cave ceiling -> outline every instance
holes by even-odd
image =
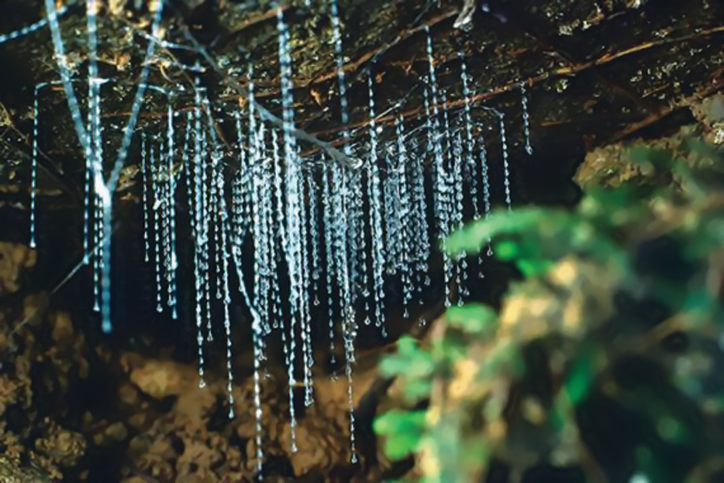
[[[428,69],[425,28],[430,28],[440,89],[446,91],[451,111],[463,109],[460,75],[462,55],[470,72],[476,130],[494,124],[486,106],[504,112],[514,127],[510,129],[513,146],[522,147],[520,82],[525,83],[528,93],[533,145],[546,145],[550,139],[563,137],[573,142],[604,143],[624,136],[661,119],[692,96],[706,94],[721,87],[724,28],[722,3],[711,0],[658,1],[626,0],[554,0],[478,2],[464,27],[466,13],[463,1],[389,1],[370,0],[340,2],[346,77],[351,115],[352,141],[342,138],[336,68],[328,7],[325,2],[282,2],[281,7],[290,26],[293,66],[295,120],[300,128],[336,145],[348,142],[364,145],[367,121],[367,75],[374,74],[378,122],[392,124],[400,111],[412,125],[423,117],[422,93]],[[152,62],[151,81],[160,86],[191,89],[196,73],[178,66],[201,64],[200,80],[215,103],[245,103],[235,87],[248,85],[247,72],[252,65],[257,100],[277,115],[281,113],[275,2],[259,2],[175,0],[167,8],[163,26],[166,40],[189,49],[159,48]],[[149,14],[130,3],[111,1],[104,10],[100,33],[101,75],[118,81],[106,91],[104,117],[120,127],[131,99],[146,41],[141,33],[149,30]],[[0,99],[20,132],[27,135],[34,85],[57,79],[48,32],[41,32],[0,45],[0,61],[7,66]],[[78,76],[85,70],[85,8],[72,2],[62,24],[69,54],[67,61]],[[11,31],[40,18],[43,1],[10,1],[0,4],[0,31]],[[69,123],[54,123],[50,153],[77,149]],[[60,119],[66,113],[61,89],[41,95],[41,108],[48,117]],[[190,46],[184,28],[202,44],[223,72],[211,68]],[[165,116],[165,110],[151,100],[141,116],[147,121]],[[308,153],[319,149],[307,144]]]
[[[506,114],[513,179],[514,204],[558,202],[564,190],[574,194],[573,171],[587,149],[636,135],[686,114],[689,103],[721,89],[724,82],[724,3],[712,0],[504,0],[486,2],[442,1],[340,1],[340,14],[350,122],[343,126],[329,7],[326,2],[278,2],[173,0],[167,3],[162,26],[165,42],[150,60],[150,83],[177,93],[173,103],[177,113],[193,108],[193,84],[202,85],[219,114],[218,133],[231,149],[236,141],[228,111],[245,106],[250,71],[257,102],[281,117],[277,8],[281,8],[289,28],[293,70],[295,122],[300,129],[337,148],[351,142],[353,152],[363,157],[367,151],[368,76],[374,76],[377,118],[382,143],[394,137],[394,121],[402,115],[408,133],[418,133],[423,145],[425,108],[422,99],[429,70],[426,30],[430,29],[439,91],[444,93],[453,119],[465,108],[460,76],[463,58],[469,70],[474,131],[485,138],[494,176],[500,172],[501,145],[494,110]],[[0,45],[0,122],[2,126],[0,176],[1,204],[19,206],[28,203],[18,185],[30,158],[35,85],[58,80],[56,61],[47,28]],[[109,1],[101,9],[99,58],[101,77],[112,80],[103,89],[103,117],[106,144],[117,146],[129,113],[150,31],[150,15],[144,2]],[[55,209],[81,209],[83,196],[83,160],[62,88],[52,85],[39,92],[41,150],[39,188]],[[85,78],[88,66],[85,9],[83,2],[66,2],[69,11],[60,19],[68,54],[64,61],[78,80]],[[7,0],[0,3],[0,33],[14,31],[43,17],[43,0]],[[137,130],[162,133],[167,111],[164,97],[149,91]],[[138,145],[133,145],[119,189],[121,201],[138,201],[140,190],[132,189],[139,162]],[[524,149],[521,83],[526,87],[533,156]],[[300,143],[307,159],[318,159],[319,145]],[[492,195],[502,201],[501,186]],[[346,127],[351,129],[349,139],[342,135]],[[83,106],[85,89],[78,90]],[[232,148],[227,160],[233,169]],[[197,52],[200,44],[209,58]]]

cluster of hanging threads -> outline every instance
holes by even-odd
[[[102,272],[100,296],[101,304],[102,328],[106,333],[112,330],[111,317],[110,285],[111,277],[111,255],[110,251],[111,233],[111,216],[113,209],[112,197],[123,167],[133,135],[146,88],[145,84],[150,71],[150,59],[153,54],[155,42],[148,42],[145,59],[128,121],[125,127],[124,134],[114,165],[106,183],[102,167],[102,155],[99,148],[100,112],[99,91],[92,85],[100,81],[91,67],[88,80],[90,97],[89,114],[91,120],[88,130],[83,122],[79,103],[73,84],[70,71],[64,60],[66,55],[59,20],[59,12],[53,0],[45,0],[46,18],[49,27],[63,87],[75,130],[86,158],[86,162],[93,166],[94,190],[102,208],[102,216],[97,217],[102,225],[98,227],[102,238],[95,240],[100,244],[98,257],[101,261]],[[86,11],[91,65],[97,54],[97,18],[98,4],[93,0],[89,0]],[[160,37],[163,2],[154,2],[151,4],[154,17],[151,34],[156,38]]]
[[[154,265],[157,311],[168,309],[172,319],[178,319],[177,196],[187,197],[193,245],[193,311],[197,332],[200,387],[206,387],[204,345],[213,342],[212,306],[222,305],[226,356],[228,415],[234,417],[230,273],[233,261],[242,297],[252,316],[256,465],[260,472],[263,459],[261,387],[267,337],[277,332],[282,339],[287,373],[292,452],[297,450],[295,396],[298,369],[303,371],[304,403],[309,406],[314,400],[312,369],[314,365],[312,315],[318,306],[325,309],[333,365],[337,324],[341,325],[348,399],[351,461],[357,462],[353,373],[359,308],[364,307],[364,325],[376,325],[386,337],[387,285],[393,276],[401,289],[403,316],[410,317],[415,309],[410,305],[417,292],[420,304],[430,283],[429,262],[433,255],[432,242],[461,227],[469,210],[473,219],[490,216],[492,206],[490,173],[482,123],[472,115],[473,90],[463,53],[460,76],[462,113],[455,112],[452,91],[438,77],[430,28],[426,26],[427,77],[423,91],[424,117],[417,128],[399,109],[387,124],[377,121],[374,72],[369,67],[365,164],[356,171],[325,156],[309,163],[301,158],[294,118],[293,77],[290,31],[281,8],[276,8],[283,126],[270,123],[256,107],[252,63],[247,70],[249,102],[231,111],[238,141],[230,162],[216,131],[218,108],[198,81],[193,87],[193,103],[186,111],[183,141],[179,143],[177,91],[147,84],[150,63],[146,62],[109,180],[104,181],[101,114],[101,84],[97,69],[97,1],[87,1],[89,65],[87,122],[82,120],[70,73],[62,62],[58,65],[73,121],[86,157],[84,252],[94,272],[94,302],[103,315],[103,330],[110,330],[110,219],[113,193],[134,132],[146,90],[165,96],[167,107],[163,131],[141,135],[140,174],[144,237],[144,259]],[[340,14],[337,0],[331,0],[330,11],[345,156],[353,156]],[[469,263],[463,258],[452,259],[442,254],[446,306],[451,305],[456,284],[458,304],[467,293]],[[31,246],[35,246],[39,105],[40,84],[36,87],[33,108],[33,150],[31,168]],[[506,207],[512,208],[509,151],[504,112],[485,108],[498,123]],[[520,83],[525,150],[532,155],[526,84]],[[48,7],[48,19],[58,57],[65,55],[56,9]],[[161,1],[156,7],[146,55],[153,55],[153,45],[165,45],[160,36]],[[243,240],[248,237],[253,241],[253,264],[242,266]],[[427,186],[426,159],[432,162],[431,186]],[[253,274],[251,295],[247,290],[244,272]],[[178,193],[179,177],[186,177],[186,193]],[[429,223],[428,194],[432,195],[433,224]],[[176,169],[177,145],[182,146],[180,169]],[[189,72],[201,72],[205,69],[197,63]],[[280,282],[282,275],[288,276],[289,288]],[[183,48],[167,41],[167,48]]]

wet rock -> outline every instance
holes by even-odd
[[[685,191],[691,187],[686,184],[690,182],[677,173],[656,168],[652,164],[635,162],[632,157],[633,150],[640,148],[650,148],[669,153],[668,155],[683,160],[690,168],[715,168],[712,156],[701,155],[691,148],[691,141],[700,138],[715,145],[724,142],[724,115],[724,96],[712,96],[688,107],[701,124],[684,126],[676,134],[656,139],[639,139],[618,143],[595,149],[587,154],[584,161],[579,167],[573,179],[583,188],[595,186],[614,188],[625,185],[643,187],[678,187]]]
[[[0,242],[0,296],[16,292],[20,287],[20,280],[23,274],[29,269],[34,268],[36,261],[36,252],[25,245],[7,242]]]
[[[692,113],[702,126],[705,126],[707,140],[716,145],[724,144],[724,95],[720,94],[705,99],[698,103],[691,106]]]
[[[21,469],[19,466],[4,455],[0,455],[0,480],[4,483],[35,483],[48,481],[45,475],[37,471],[29,469]]]
[[[81,434],[65,430],[60,430],[47,436],[39,439],[35,443],[37,450],[48,455],[52,456],[57,463],[63,466],[75,466],[84,454],[87,446],[84,438]]]

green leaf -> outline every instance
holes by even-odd
[[[407,378],[417,378],[426,377],[432,374],[434,366],[431,354],[420,351],[419,354],[413,357],[406,357],[398,354],[385,357],[380,363],[380,372],[388,377],[401,375]]]
[[[379,370],[384,376],[391,377],[406,373],[409,368],[409,361],[405,358],[395,354],[384,357],[380,362]]]
[[[608,189],[601,187],[590,187],[586,192],[587,196],[582,201],[578,209],[583,216],[588,219],[592,218],[610,222],[610,214],[620,208],[632,208],[632,206],[639,206],[640,197],[634,187],[626,185],[615,189]]]
[[[426,411],[409,411],[393,410],[378,417],[373,424],[375,432],[379,435],[386,435],[385,446],[385,450],[388,456],[393,459],[400,459],[415,451],[426,428]]]
[[[399,434],[390,435],[385,441],[385,451],[388,456],[389,457],[394,460],[399,460],[414,452],[419,442],[419,438],[407,433],[397,433]]]
[[[708,287],[704,286],[696,289],[690,289],[684,302],[681,313],[687,313],[692,321],[700,320],[705,323],[718,312],[719,306],[717,300],[713,298],[709,292]]]
[[[536,277],[547,273],[554,264],[554,263],[548,260],[521,259],[517,261],[516,265],[525,277],[528,278]]]
[[[556,432],[560,432],[565,426],[566,420],[566,413],[565,409],[560,402],[559,396],[555,400],[556,403],[549,410],[547,414],[548,416],[548,420]]]
[[[443,248],[449,255],[458,255],[462,253],[475,254],[479,252],[482,246],[488,242],[492,237],[502,234],[520,233],[536,229],[542,223],[558,223],[567,215],[558,211],[539,207],[524,207],[512,211],[504,210],[499,210],[493,213],[490,218],[472,223],[453,233],[444,241]]]
[[[630,149],[629,156],[632,162],[642,165],[649,164],[653,165],[658,170],[668,169],[671,167],[673,160],[673,155],[672,151],[663,149],[658,149],[641,146],[635,146]]]
[[[398,352],[403,355],[413,355],[419,351],[418,345],[417,341],[413,338],[406,335],[399,338],[397,343],[398,347]]]
[[[390,434],[403,431],[422,431],[426,426],[426,411],[406,411],[394,409],[376,418],[374,425],[375,432],[381,435]]]
[[[434,367],[433,357],[429,352],[420,348],[417,342],[414,338],[408,336],[404,336],[399,339],[397,344],[398,348],[397,353],[388,356],[382,359],[380,363],[380,370],[384,375],[389,376],[403,375],[409,378],[421,377],[425,377],[431,374]]]
[[[468,303],[462,306],[454,306],[449,308],[446,313],[446,318],[450,326],[456,327],[473,334],[493,331],[495,326],[497,315],[493,309],[481,303]]]
[[[467,331],[464,333],[456,334],[452,332],[447,333],[445,337],[441,340],[433,340],[432,344],[433,352],[437,351],[443,353],[446,360],[449,361],[456,361],[461,359],[467,357],[469,340]]]
[[[571,403],[575,406],[581,403],[588,394],[593,379],[594,371],[594,354],[592,350],[582,346],[578,355],[574,361],[569,374],[564,384],[565,389],[569,396]]]
[[[495,254],[500,260],[505,261],[513,260],[520,252],[518,244],[511,240],[506,240],[500,242],[496,244],[495,249]]]
[[[425,379],[416,379],[408,381],[403,377],[404,385],[404,398],[407,403],[413,404],[424,398],[429,397],[430,393],[432,389],[432,385],[430,381]]]

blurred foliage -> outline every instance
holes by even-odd
[[[574,210],[533,207],[499,211],[452,234],[443,246],[453,256],[477,254],[491,243],[496,257],[515,264],[525,279],[510,286],[500,313],[474,302],[452,308],[432,327],[426,340],[399,339],[397,352],[384,360],[380,370],[401,385],[410,409],[398,409],[379,416],[374,427],[391,459],[415,456],[415,465],[405,478],[412,481],[441,482],[486,481],[493,468],[504,468],[510,481],[525,481],[530,467],[577,468],[583,482],[619,481],[669,483],[715,481],[724,469],[724,317],[721,304],[724,282],[724,176],[721,152],[699,140],[689,137],[675,151],[638,147],[630,152],[630,160],[649,172],[660,173],[675,181],[650,191],[625,183],[614,189],[590,188]]]

